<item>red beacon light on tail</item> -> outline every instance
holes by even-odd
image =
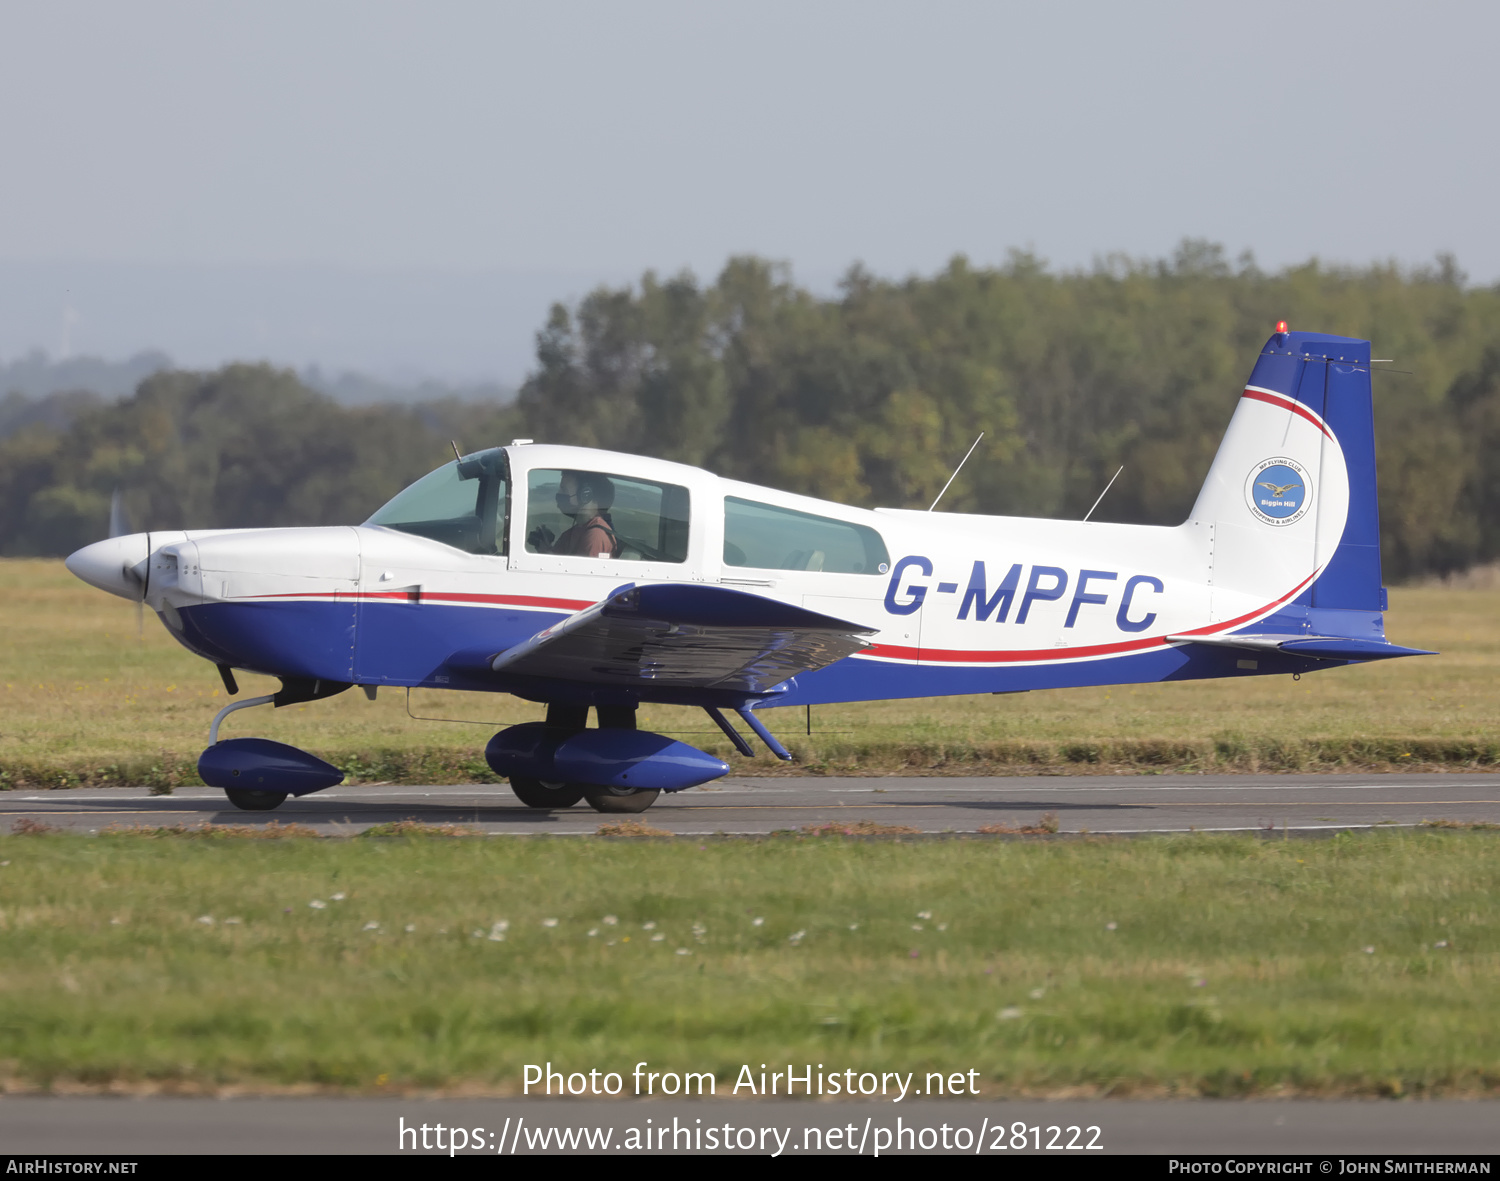
[[[1276,325],[1275,332],[1283,335],[1289,332],[1288,325],[1286,321],[1278,321]]]

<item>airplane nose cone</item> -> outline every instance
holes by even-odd
[[[101,540],[76,551],[66,559],[65,565],[72,574],[97,588],[134,601],[141,600],[144,588],[142,578],[132,571],[143,564],[150,555],[149,534],[140,533]]]

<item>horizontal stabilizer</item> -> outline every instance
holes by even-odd
[[[1282,651],[1324,659],[1337,660],[1368,660],[1417,655],[1435,655],[1435,652],[1404,647],[1381,641],[1353,638],[1308,637],[1288,641],[1281,646]]]
[[[1275,650],[1289,654],[1321,659],[1343,661],[1365,661],[1407,656],[1438,654],[1430,651],[1408,648],[1373,639],[1300,635],[1251,634],[1209,636],[1177,635],[1166,637],[1172,643],[1191,643],[1258,651]]]
[[[535,676],[595,685],[710,688],[760,695],[797,674],[821,668],[868,646],[873,629],[746,592],[702,584],[625,585],[601,601],[486,660],[492,672],[520,676]]]

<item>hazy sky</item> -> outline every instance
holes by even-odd
[[[1161,256],[1184,236],[1208,237],[1273,267],[1300,260],[1424,262],[1451,250],[1475,283],[1500,281],[1495,63],[1500,6],[1492,3],[846,3],[649,3],[324,3],[0,2],[0,359],[32,346],[113,353],[154,345],[196,365],[245,354],[291,363],[517,377],[547,302],[652,269],[713,275],[731,253],[752,252],[790,262],[797,276],[824,288],[855,259],[884,274],[930,273],[959,251],[984,264],[1024,246],[1067,268],[1112,251]]]

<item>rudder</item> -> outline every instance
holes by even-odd
[[[1189,520],[1210,527],[1210,565],[1215,619],[1232,620],[1258,602],[1281,601],[1273,627],[1324,634],[1383,636],[1381,578],[1369,342],[1317,333],[1277,332],[1262,350]]]

